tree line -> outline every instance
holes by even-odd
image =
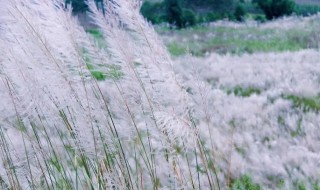
[[[238,21],[243,21],[246,17],[250,17],[256,20],[261,21],[269,20],[294,13],[301,15],[307,15],[319,12],[320,8],[319,6],[306,6],[297,5],[294,0],[165,0],[158,2],[156,2],[145,0],[142,5],[141,10],[142,15],[148,20],[154,24],[164,23],[168,23],[178,28],[182,28],[194,25],[198,23],[202,23],[214,21],[222,19],[226,19]],[[66,0],[66,3],[72,5],[74,14],[88,11],[88,7],[85,0]],[[95,0],[98,7],[103,9],[103,5],[104,0]]]
[[[307,15],[319,12],[320,8],[319,6],[301,5],[296,4],[294,0],[166,0],[159,2],[151,2],[146,0],[141,7],[141,13],[151,22],[155,24],[166,22],[181,28],[204,22],[209,22],[222,19],[226,19],[238,21],[243,21],[247,16],[259,21],[264,21],[273,19],[292,14],[294,13],[298,15]]]

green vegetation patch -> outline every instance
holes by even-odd
[[[231,190],[260,190],[262,189],[261,185],[254,182],[253,181],[249,175],[244,175],[239,178],[232,181],[231,186]]]
[[[297,127],[296,130],[291,131],[291,135],[292,137],[296,137],[305,133],[303,133],[302,124],[302,119],[301,117],[298,121]]]
[[[236,86],[235,88],[227,90],[227,93],[228,95],[233,94],[236,96],[243,97],[249,97],[254,94],[258,94],[257,95],[261,94],[261,89],[260,89],[253,87],[246,87]]]
[[[93,28],[91,29],[87,29],[86,32],[90,34],[96,39],[98,40],[103,39],[103,35],[101,31],[98,29]]]
[[[187,48],[180,45],[174,42],[169,44],[168,44],[167,48],[171,55],[176,56],[178,56],[183,55],[187,53]]]
[[[306,184],[305,183],[301,181],[297,181],[295,184],[295,188],[298,190],[307,190]]]
[[[92,76],[99,81],[104,81],[106,78],[106,74],[103,72],[98,70],[91,64],[87,63],[87,67],[89,70]]]
[[[157,30],[162,36],[167,36],[172,40],[168,40],[166,44],[169,51],[173,56],[178,56],[190,53],[196,56],[203,56],[208,53],[229,54],[227,53],[239,55],[246,53],[267,52],[279,52],[290,51],[294,52],[303,49],[318,48],[319,44],[315,40],[318,34],[313,27],[307,28],[276,29],[268,29],[253,27],[241,27],[237,28],[222,26],[196,26],[188,29],[176,30],[171,30],[165,27],[158,27]]]
[[[124,74],[121,69],[121,66],[115,65],[110,65],[106,66],[107,68],[107,72],[100,71],[100,70],[96,68],[91,64],[87,64],[87,67],[91,73],[92,76],[99,81],[103,81],[107,79],[120,80],[124,75]]]
[[[297,51],[304,48],[300,44],[293,41],[285,40],[276,38],[264,41],[258,39],[250,40],[242,39],[238,38],[234,39],[230,38],[226,39],[220,38],[213,38],[209,43],[207,48],[205,49],[212,50],[218,50],[218,53],[222,53],[223,54],[227,53],[238,54],[248,53],[261,52],[274,52],[293,51]]]
[[[294,95],[284,95],[283,98],[287,100],[290,100],[295,108],[299,108],[303,110],[303,112],[313,111],[318,113],[320,110],[320,95],[315,97],[301,97]]]
[[[284,188],[286,184],[285,179],[279,176],[272,175],[268,175],[267,178],[268,182],[269,181],[271,187],[273,187],[273,190],[275,186],[277,190],[284,190]]]

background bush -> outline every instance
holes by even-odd
[[[154,2],[145,0],[141,7],[141,13],[146,19],[154,24],[159,24],[165,22],[175,25],[179,28],[182,28],[205,22],[210,22],[227,18],[231,20],[244,21],[246,15],[258,21],[264,21],[295,13],[296,15],[307,16],[320,12],[320,5],[301,4],[297,4],[292,0],[254,0],[250,1],[238,0],[165,0]],[[66,0],[66,4],[72,4],[74,14],[88,11],[88,7],[85,2],[85,0]],[[103,0],[94,0],[99,8],[103,8]]]
[[[155,24],[158,24],[162,22],[167,22],[173,25],[177,26],[177,28],[182,28],[194,25],[198,23],[215,21],[220,19],[227,18],[236,18],[234,16],[237,0],[165,0],[157,3],[146,1],[144,2],[141,8],[141,12],[144,17],[148,20]]]
[[[240,3],[236,8],[234,14],[236,20],[239,21],[243,21],[246,14],[246,12],[244,8]]]
[[[280,17],[285,15],[289,15],[293,13],[294,11],[295,6],[295,2],[292,0],[253,0],[252,2],[256,4],[264,13],[267,19],[271,20],[272,19]]]
[[[148,2],[143,3],[140,11],[141,13],[146,19],[154,24],[158,24],[166,21],[165,14],[165,8],[163,3],[151,3],[147,1]]]

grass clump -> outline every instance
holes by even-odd
[[[236,86],[235,88],[227,90],[227,93],[228,95],[233,94],[236,96],[243,97],[249,97],[254,94],[258,94],[257,95],[261,94],[261,90],[257,88],[251,87],[247,87],[247,88],[239,86]]]
[[[248,175],[244,175],[239,178],[235,180],[231,183],[231,190],[260,190],[262,189],[260,184],[254,183],[250,176]]]
[[[313,188],[313,190],[320,190],[320,185],[318,181],[314,182],[312,186]]]
[[[294,104],[292,105],[296,108],[299,108],[303,110],[303,112],[313,111],[318,113],[320,110],[320,96],[312,97],[301,97],[294,95],[286,95],[282,97],[285,98],[283,99],[289,100]]]
[[[167,49],[168,47],[168,50],[172,56],[178,56],[183,55],[187,53],[187,48],[180,45],[174,42],[169,44],[168,43]]]
[[[298,190],[307,190],[306,184],[304,182],[300,181],[296,182],[295,188]]]
[[[301,117],[298,121],[296,130],[292,131],[291,134],[292,137],[296,137],[303,134],[302,123],[302,119]]]

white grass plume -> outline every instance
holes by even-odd
[[[155,47],[151,48],[146,42],[151,35],[141,38],[142,33],[152,33],[151,37],[156,37],[154,30],[149,26],[133,36],[128,28],[110,24],[95,10],[95,18],[104,34],[108,49],[101,49],[84,31],[71,16],[70,12],[65,12],[63,3],[59,1],[24,2],[18,1],[8,1],[3,8],[4,13],[1,17],[1,50],[3,54],[1,68],[1,100],[7,107],[1,108],[2,118],[0,126],[4,134],[1,146],[3,152],[2,163],[3,169],[0,170],[1,184],[13,188],[58,188],[61,184],[64,188],[96,188],[116,186],[121,189],[125,187],[132,189],[149,188],[170,187],[173,181],[180,180],[172,186],[183,186],[174,151],[175,145],[179,140],[180,146],[193,140],[185,138],[181,133],[176,132],[182,123],[176,121],[174,125],[162,122],[159,118],[170,113],[178,115],[172,121],[185,117],[187,111],[183,99],[184,94],[181,88],[177,85],[175,76],[169,68],[170,59],[166,51],[160,46],[164,56],[150,58],[158,51]],[[88,68],[88,62],[107,73],[110,65],[118,65],[122,67],[123,78],[119,79],[112,78],[104,82],[98,82],[91,77]],[[139,19],[136,24],[142,25],[147,24],[135,10]],[[135,68],[136,59],[143,63],[142,68]],[[114,24],[126,18],[117,19],[115,13],[109,15],[115,19]],[[192,135],[192,130],[182,127],[188,134]],[[166,170],[157,169],[157,165],[163,165]],[[128,7],[134,4],[123,4]],[[120,15],[121,11],[114,9]],[[11,170],[12,166],[18,169]],[[151,42],[156,46],[156,41]]]

